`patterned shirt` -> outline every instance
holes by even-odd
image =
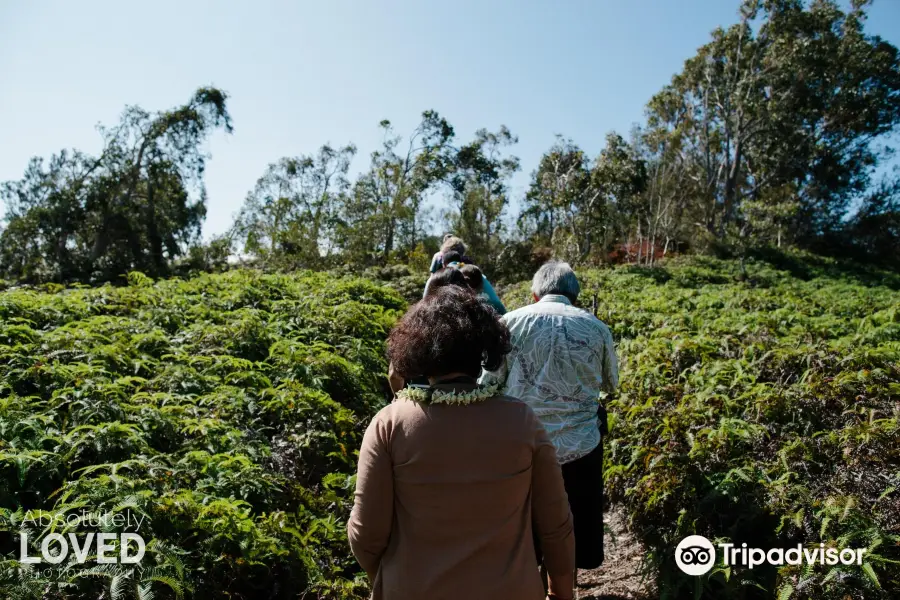
[[[529,404],[545,428],[556,449],[560,465],[587,455],[601,443],[597,412],[602,393],[613,391],[618,385],[618,368],[613,339],[607,325],[588,312],[573,306],[565,296],[549,294],[533,304],[508,313],[503,318],[510,329],[513,348],[497,371],[483,373],[480,381],[484,384],[500,384],[504,394],[518,398]]]

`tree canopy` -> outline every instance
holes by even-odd
[[[434,110],[423,111],[419,124],[406,135],[382,120],[383,141],[357,176],[350,175],[357,147],[324,145],[314,155],[283,157],[270,164],[249,193],[229,233],[207,252],[197,242],[205,211],[203,142],[217,129],[232,130],[224,91],[202,87],[185,105],[153,115],[135,106],[127,108],[117,126],[100,129],[105,144],[98,158],[73,149],[29,163],[21,180],[4,183],[0,195],[6,206],[5,227],[0,235],[0,276],[23,281],[109,281],[132,269],[164,276],[180,261],[202,268],[205,256],[221,257],[225,246],[274,268],[351,266],[357,268],[396,262],[425,264],[444,230],[464,237],[482,267],[504,270],[509,262],[530,262],[528,257],[556,255],[584,265],[620,260],[650,263],[673,252],[743,252],[754,246],[791,246],[846,255],[900,267],[897,226],[900,184],[896,173],[875,179],[890,151],[884,142],[900,122],[900,54],[895,46],[865,31],[867,0],[854,0],[845,12],[835,0],[741,0],[736,24],[718,29],[646,105],[646,119],[626,135],[610,131],[599,154],[591,157],[574,141],[561,135],[539,160],[523,198],[514,198],[508,182],[521,165],[514,153],[517,136],[505,126],[478,130],[470,141],[460,140],[450,122]]]
[[[31,159],[22,180],[3,184],[0,195],[5,204],[7,225],[0,236],[0,270],[5,276],[26,281],[110,280],[133,269],[159,276],[167,273],[172,261],[184,254],[189,244],[197,239],[206,210],[203,177],[206,159],[202,146],[212,131],[220,128],[230,133],[233,127],[226,106],[227,94],[215,88],[199,88],[187,104],[154,115],[138,107],[127,107],[115,128],[99,127],[104,147],[97,158],[76,150],[59,152],[46,163],[40,158]]]

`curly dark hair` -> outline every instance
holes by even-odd
[[[463,287],[468,286],[467,281],[464,275],[459,269],[452,267],[448,267],[437,270],[431,277],[428,282],[428,295],[430,296],[440,288],[446,286],[453,285]]]
[[[463,257],[461,253],[455,250],[451,250],[442,254],[441,260],[443,265],[446,266],[451,264],[455,262],[461,262]]]
[[[476,266],[471,264],[466,264],[458,268],[460,272],[463,275],[465,282],[471,289],[477,293],[483,292],[483,272]]]
[[[470,289],[447,284],[411,307],[390,332],[387,343],[387,354],[395,372],[407,380],[419,377],[433,377],[458,372],[477,377],[483,368],[495,371],[511,348],[509,331],[495,310],[485,301],[478,298]]]
[[[456,250],[450,250],[441,254],[441,264],[445,266],[459,262],[474,265],[475,261],[470,257]]]

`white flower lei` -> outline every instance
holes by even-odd
[[[480,386],[467,392],[458,392],[441,390],[437,389],[431,390],[427,390],[419,388],[404,388],[397,393],[397,398],[404,399],[425,404],[459,404],[466,405],[475,402],[483,401],[496,395],[499,388],[498,384],[494,384],[487,386]]]

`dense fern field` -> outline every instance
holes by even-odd
[[[350,505],[358,444],[370,416],[383,403],[384,337],[405,302],[395,292],[363,279],[331,278],[325,274],[265,275],[237,272],[155,282],[132,272],[127,285],[80,288],[11,289],[0,293],[0,548],[0,598],[239,598],[359,597],[367,588],[347,547],[344,520]],[[39,555],[41,538],[52,532],[121,531],[115,515],[126,515],[147,544],[141,565],[98,564],[92,555],[82,564],[71,554],[59,565],[20,563],[20,535],[27,535],[29,555]]]
[[[344,527],[351,501],[357,448],[368,419],[385,402],[383,344],[388,328],[418,292],[416,275],[400,267],[367,274],[372,280],[316,273],[268,275],[245,271],[155,282],[135,272],[124,286],[19,288],[0,293],[0,597],[44,599],[145,598],[362,598],[369,589],[347,547]],[[761,263],[694,258],[654,267],[582,271],[582,304],[612,326],[621,362],[621,390],[606,400],[610,413],[606,475],[609,500],[623,506],[634,530],[649,550],[647,569],[664,598],[895,598],[900,586],[900,281],[885,274],[791,268],[793,273]],[[672,560],[677,541],[690,534],[766,548],[803,544],[868,548],[861,566],[718,568],[698,579],[682,575]],[[29,555],[38,555],[48,533],[127,530],[109,516],[131,514],[148,546],[140,565],[79,563],[72,554],[60,565],[20,563],[20,537],[27,535]],[[511,309],[528,301],[527,282],[506,288],[503,298]]]
[[[610,412],[610,434],[606,449],[606,481],[610,501],[624,505],[632,526],[650,550],[648,565],[663,598],[707,597],[714,598],[900,598],[900,295],[895,277],[861,279],[809,268],[800,278],[762,263],[746,264],[697,258],[654,269],[626,268],[582,273],[582,302],[612,327],[621,361],[621,390],[606,401]],[[802,544],[869,548],[861,566],[763,567],[740,571],[722,566],[699,578],[683,576],[674,563],[674,548],[683,537],[697,533],[717,542],[729,541],[761,548],[790,547]],[[526,283],[506,291],[507,306],[521,305],[528,296]]]

